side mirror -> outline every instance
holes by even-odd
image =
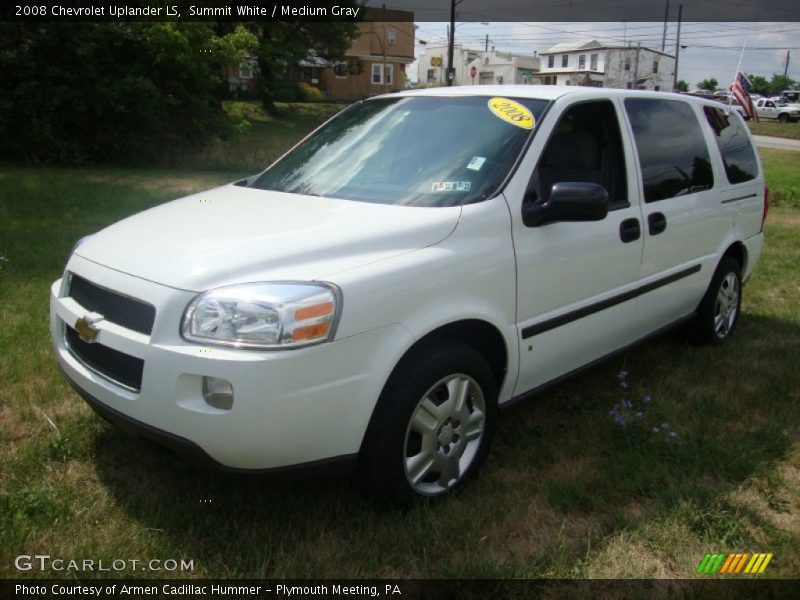
[[[529,227],[534,227],[561,221],[596,221],[604,219],[607,215],[609,203],[607,190],[602,186],[596,184],[584,182],[562,182],[553,184],[549,201],[544,204],[523,204],[522,218],[525,225]]]

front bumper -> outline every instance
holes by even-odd
[[[76,358],[64,342],[65,327],[70,327],[87,312],[72,299],[64,296],[60,279],[51,286],[51,334],[58,363],[64,374],[92,408],[123,429],[167,447],[176,453],[234,471],[268,471],[297,465],[313,467],[320,461],[341,463],[344,468],[357,455],[377,398],[394,362],[396,348],[410,343],[410,333],[396,324],[325,344],[285,351],[251,351],[190,344],[178,335],[181,312],[195,294],[139,279],[73,255],[67,269],[97,284],[125,295],[144,299],[156,306],[156,319],[150,336],[101,320],[96,343],[145,361],[139,392],[120,386]],[[210,407],[202,398],[202,376],[225,378],[234,386],[234,407],[226,411]]]

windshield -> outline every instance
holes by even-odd
[[[416,97],[377,98],[353,105],[272,166],[250,185],[255,188],[376,203],[424,206],[451,206],[481,201],[496,192],[521,151],[548,101],[522,98],[511,99],[482,96],[454,97]]]

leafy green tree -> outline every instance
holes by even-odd
[[[687,82],[683,80],[678,80],[675,87],[675,91],[682,92],[686,92],[689,90],[689,86]]]
[[[708,78],[701,81],[697,84],[699,89],[706,90],[712,92],[716,91],[718,87],[718,81],[714,78]]]
[[[238,61],[247,49],[256,47],[256,38],[242,29],[218,36],[212,23],[191,22],[171,23],[0,23],[0,140],[0,154],[19,160],[41,160],[75,164],[91,160],[146,160],[159,153],[202,143],[213,135],[226,135],[233,125],[221,107],[224,95],[223,66]]]
[[[796,83],[793,79],[777,74],[773,74],[769,86],[770,95],[775,96],[780,96],[783,90],[793,89]]]
[[[265,110],[272,115],[276,114],[275,100],[280,89],[290,83],[288,78],[290,69],[299,65],[302,60],[317,58],[327,62],[342,58],[350,43],[359,34],[356,24],[347,22],[260,22],[256,24],[259,32],[259,44],[256,52],[260,71],[259,79],[262,102]]]
[[[748,78],[751,84],[751,92],[763,95],[770,95],[770,85],[766,78],[762,76],[758,75],[748,74]]]

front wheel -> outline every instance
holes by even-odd
[[[739,317],[741,302],[741,270],[739,264],[731,258],[726,256],[721,260],[704,297],[700,304],[694,330],[695,336],[699,341],[718,344],[724,342],[733,334]]]
[[[780,114],[778,117],[779,122],[784,123],[788,123],[789,121],[789,116],[785,114]]]
[[[471,348],[451,341],[423,345],[401,361],[390,378],[380,398],[363,444],[358,473],[359,482],[365,490],[383,498],[405,503],[416,497],[440,496],[457,488],[475,474],[488,453],[495,424],[497,397],[497,383],[491,370],[481,355]]]

